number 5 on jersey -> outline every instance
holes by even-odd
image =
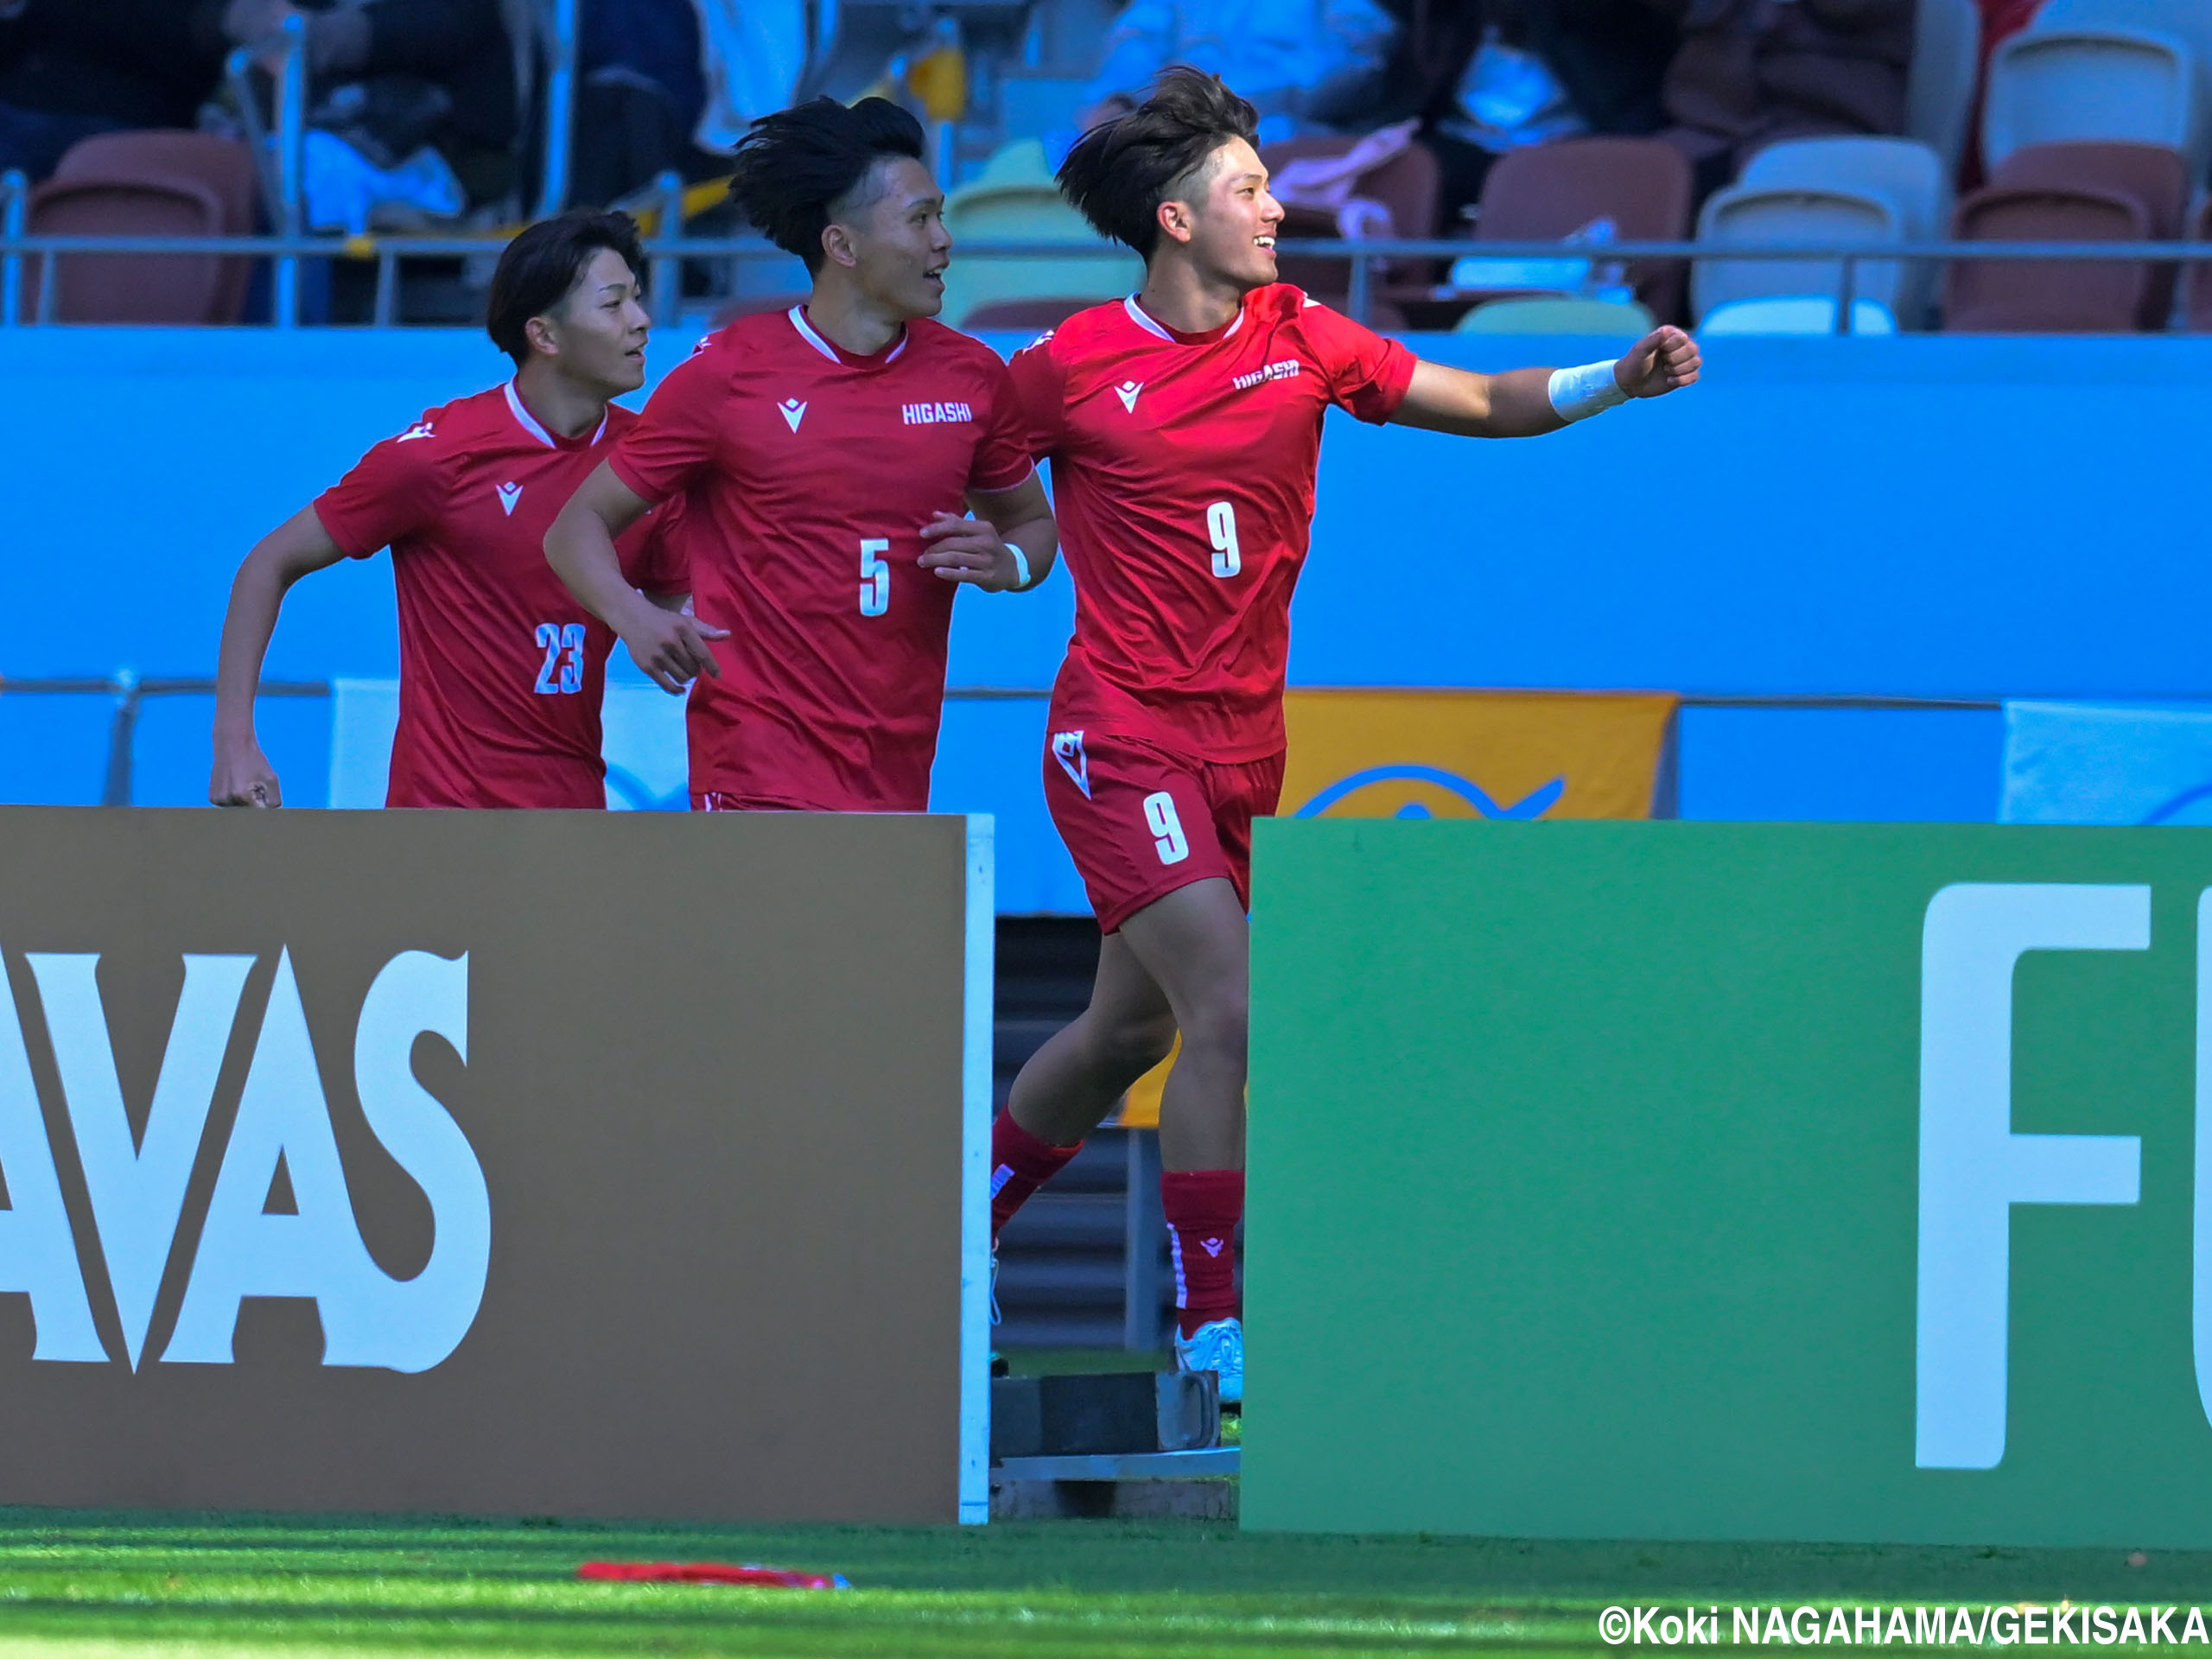
[[[881,556],[888,551],[891,543],[886,538],[868,538],[860,541],[861,572],[859,607],[861,616],[873,617],[886,614],[890,590],[890,568]]]

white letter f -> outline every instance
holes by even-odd
[[[2147,950],[2151,938],[2148,886],[1957,884],[1939,890],[1925,912],[1923,954],[1916,1462],[1918,1467],[1987,1469],[2001,1461],[2005,1445],[2010,1205],[2025,1203],[2134,1205],[2139,1197],[2139,1137],[2012,1134],[2011,1128],[2012,980],[2018,957],[2031,950]]]

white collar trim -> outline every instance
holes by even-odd
[[[531,415],[519,397],[517,380],[512,378],[503,388],[506,403],[514,419],[531,436],[546,448],[557,449],[560,446],[542,424]],[[610,416],[603,414],[601,422],[590,442],[595,446],[606,434]]]
[[[1124,308],[1128,316],[1143,329],[1172,344],[1182,344],[1142,308],[1134,293],[1124,300]],[[1224,340],[1235,334],[1241,327],[1245,315],[1243,306],[1241,301],[1238,314],[1220,338]]]
[[[843,365],[845,360],[838,351],[828,342],[812,327],[804,314],[804,305],[795,305],[786,314],[793,327],[808,343],[834,364]],[[899,339],[884,360],[887,364],[898,359],[906,349],[911,337],[911,332],[902,327]]]

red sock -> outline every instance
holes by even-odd
[[[1171,1231],[1179,1332],[1186,1339],[1205,1323],[1241,1313],[1236,1288],[1234,1232],[1244,1208],[1245,1176],[1241,1169],[1162,1173],[1160,1186],[1163,1207]]]
[[[1009,1110],[1001,1112],[994,1122],[992,1134],[991,1216],[992,1237],[995,1246],[1001,1230],[1030,1197],[1073,1158],[1082,1145],[1058,1147],[1028,1133],[1014,1122]]]

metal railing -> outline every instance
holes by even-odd
[[[114,700],[100,804],[132,804],[136,731],[144,700],[183,696],[213,696],[217,682],[209,677],[143,677],[127,667],[103,677],[0,677],[0,696],[104,696]],[[1963,710],[1997,710],[2004,705],[1998,698],[1837,694],[1705,693],[1682,694],[1681,708]],[[1048,702],[1052,692],[1041,688],[948,687],[944,696],[948,702]],[[333,695],[333,684],[325,681],[263,680],[258,693],[261,697],[326,699]]]
[[[0,695],[103,695],[114,699],[100,804],[127,805],[132,804],[136,729],[144,700],[178,696],[213,696],[217,683],[209,677],[141,677],[134,670],[122,669],[105,677],[57,677],[0,679]],[[259,696],[279,698],[324,698],[331,695],[330,684],[322,682],[264,680],[259,687]]]
[[[1278,245],[1284,257],[1347,262],[1347,311],[1363,321],[1370,312],[1376,263],[1399,260],[1572,260],[1593,266],[1793,262],[1838,267],[1834,279],[1815,283],[1808,296],[1835,299],[1838,334],[1849,334],[1863,266],[1991,261],[2076,264],[2212,264],[2212,242],[2046,242],[1929,241],[1884,243],[1719,244],[1689,241],[1622,241],[1605,244],[1429,239],[1300,239]],[[277,260],[276,326],[297,324],[298,288],[280,275],[302,259],[374,261],[378,272],[372,317],[380,327],[396,322],[399,261],[418,258],[461,258],[489,253],[505,244],[503,237],[461,235],[359,237],[289,235],[220,238],[31,235],[23,229],[22,192],[0,181],[8,195],[0,216],[0,293],[19,293],[24,261],[37,260],[44,278],[60,257],[88,254],[219,254]],[[658,321],[667,324],[678,312],[683,263],[694,260],[788,262],[789,255],[756,238],[686,238],[681,231],[680,187],[666,177],[658,183],[664,231],[646,240]],[[956,259],[1126,258],[1128,251],[1105,242],[992,240],[959,245]],[[58,282],[41,280],[35,321],[54,321]],[[20,303],[0,308],[0,327],[17,321]]]

